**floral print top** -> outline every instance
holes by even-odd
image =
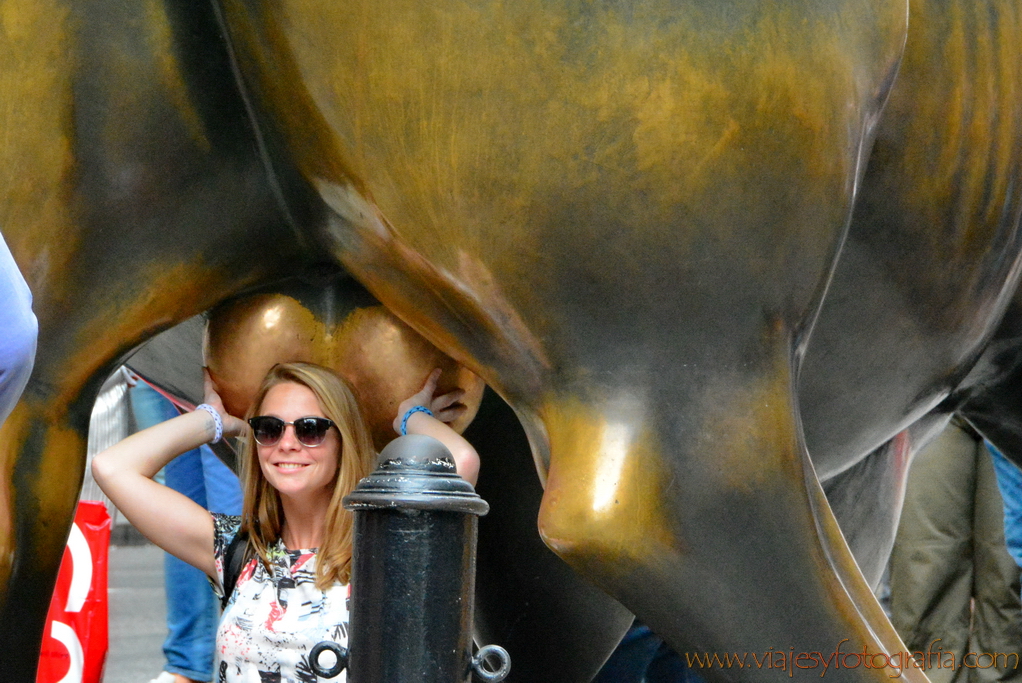
[[[312,672],[308,652],[319,642],[329,640],[347,647],[349,586],[337,584],[323,592],[315,587],[316,549],[288,551],[281,540],[269,549],[270,573],[257,558],[251,559],[242,570],[219,624],[216,638],[215,683],[315,683],[319,682],[346,683],[345,671],[331,679],[321,679]],[[214,548],[218,584],[213,588],[220,596],[224,573],[224,553],[240,527],[240,517],[212,513],[214,524]],[[324,654],[320,661],[327,666],[333,664],[329,654]]]

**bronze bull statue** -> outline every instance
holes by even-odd
[[[1004,449],[1018,458],[1019,412],[997,397],[1010,392],[1018,345],[1010,323],[980,363],[1018,281],[1022,145],[1022,7],[1007,0],[687,0],[634,2],[223,0],[214,3],[2,0],[0,4],[0,227],[34,294],[40,334],[35,370],[0,438],[0,668],[12,680],[31,681],[42,625],[81,476],[89,411],[99,384],[127,353],[154,334],[227,299],[324,264],[340,265],[393,314],[496,391],[515,410],[544,486],[537,518],[542,539],[561,558],[682,650],[710,652],[833,651],[899,652],[901,643],[873,598],[819,483],[825,479],[848,532],[862,508],[893,519],[910,442],[884,446],[897,433],[923,435],[955,408],[978,424],[996,415]],[[595,656],[517,671],[518,680],[587,680],[600,664]],[[491,485],[515,516],[513,489],[524,473],[481,449],[486,469],[509,477]],[[609,651],[628,614],[591,594]],[[884,532],[859,535],[855,552],[872,578],[886,542]],[[862,667],[827,671],[841,681],[878,681],[893,672]],[[720,680],[762,680],[780,674],[767,668],[712,672]],[[483,601],[492,629],[521,616]],[[497,408],[476,422],[506,425]],[[568,617],[584,625],[584,606]]]

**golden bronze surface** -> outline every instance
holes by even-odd
[[[444,370],[437,387],[441,394],[462,388],[465,411],[451,426],[461,433],[470,424],[478,409],[484,387],[482,379],[446,356],[380,305],[356,308],[336,322],[324,321],[297,300],[284,294],[263,293],[233,300],[214,309],[207,326],[206,363],[228,409],[232,414],[244,416],[265,373],[276,363],[297,360],[317,363],[335,369],[355,386],[378,450],[396,437],[393,426],[398,404],[419,390],[433,368]]]
[[[276,276],[283,263],[301,259],[293,234],[274,199],[241,98],[230,84],[230,68],[223,38],[213,19],[189,8],[147,0],[129,4],[92,1],[69,3],[0,1],[0,185],[0,229],[33,294],[39,332],[34,370],[18,406],[0,430],[0,501],[5,519],[0,526],[0,642],[0,670],[8,681],[33,681],[43,626],[83,474],[88,420],[97,390],[123,354],[155,333],[201,311],[248,286]],[[282,245],[254,264],[247,254],[269,240]]]
[[[803,406],[807,443],[819,476],[830,479],[925,414],[961,380],[992,333],[1016,287],[1018,268],[1018,222],[1022,204],[1018,190],[1022,175],[1022,62],[1017,55],[1022,16],[1017,2],[942,2],[913,0],[905,55],[883,117],[877,123],[877,139],[860,188],[848,235],[803,364],[798,390]],[[877,372],[869,384],[859,380],[865,358]]]
[[[229,31],[264,125],[285,137],[288,159],[327,203],[331,253],[391,310],[498,390],[524,420],[541,472],[550,474],[539,519],[541,534],[563,558],[625,604],[681,650],[763,651],[778,644],[820,652],[847,636],[853,647],[899,649],[866,584],[837,578],[853,561],[836,527],[821,522],[793,398],[798,362],[847,225],[873,129],[902,55],[908,11],[905,2],[683,3],[580,4],[569,2],[487,2],[468,11],[460,2],[333,3],[316,0],[224,4]],[[856,671],[848,680],[880,680],[887,671]],[[771,557],[786,536],[783,568]],[[739,607],[751,589],[759,608]]]
[[[90,403],[105,374],[136,344],[178,321],[214,306],[209,362],[236,411],[266,365],[293,353],[339,367],[368,395],[377,439],[386,438],[384,417],[434,363],[444,365],[447,386],[495,387],[522,422],[545,488],[539,530],[561,557],[680,649],[708,652],[829,651],[847,637],[847,650],[900,650],[823,496],[816,472],[837,473],[938,405],[965,377],[996,325],[1018,280],[1022,81],[1018,41],[1022,7],[1007,0],[642,0],[619,4],[570,0],[396,1],[258,0],[41,3],[0,0],[0,229],[33,290],[41,330],[36,368],[20,405],[0,431],[1,534],[0,670],[31,673],[59,553],[55,538],[68,527]],[[385,307],[346,301],[341,312],[277,290],[272,283],[325,260],[341,265]],[[880,682],[895,672],[862,668],[828,672],[828,679]],[[773,680],[776,671],[742,671],[742,680]],[[48,484],[70,462],[67,482]],[[814,396],[807,386],[840,389]]]

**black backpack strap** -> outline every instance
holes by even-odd
[[[246,560],[248,545],[248,533],[239,530],[227,547],[224,554],[224,575],[223,596],[221,600],[221,609],[225,609],[235,588]]]

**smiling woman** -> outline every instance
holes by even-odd
[[[246,441],[241,458],[241,479],[244,492],[243,531],[248,533],[252,547],[265,563],[278,538],[288,550],[319,548],[316,585],[325,590],[334,582],[347,583],[351,554],[351,513],[343,508],[342,499],[371,470],[374,457],[371,439],[351,385],[329,370],[304,363],[275,365],[263,382],[255,398],[249,422],[254,438]]]
[[[137,433],[96,456],[92,467],[97,482],[128,519],[157,546],[206,572],[217,593],[224,591],[226,556],[243,540],[243,569],[230,591],[217,633],[216,679],[225,683],[271,678],[285,683],[308,680],[310,648],[323,639],[346,643],[352,532],[352,514],[343,508],[342,500],[371,469],[376,454],[353,388],[333,371],[307,362],[274,365],[260,386],[247,422],[228,414],[207,375],[205,403],[195,411]],[[177,454],[224,436],[245,436],[251,428],[251,438],[246,438],[240,462],[244,500],[242,517],[211,514],[183,496],[157,483],[151,478]],[[474,484],[478,470],[478,457],[472,446],[448,426],[463,409],[458,391],[434,397],[440,372],[433,371],[420,391],[402,402],[394,421],[395,432],[433,435],[453,452],[459,472]]]

